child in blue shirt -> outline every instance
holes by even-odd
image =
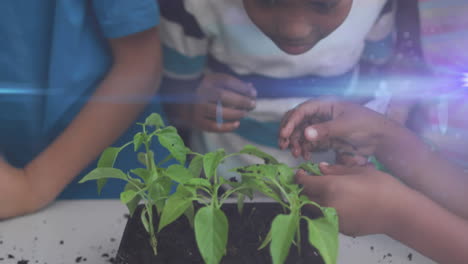
[[[117,140],[137,118],[158,88],[160,77],[160,53],[157,26],[159,22],[157,2],[150,0],[127,1],[123,0],[97,0],[89,1],[75,0],[59,1],[47,0],[41,1],[9,0],[0,2],[0,91],[1,109],[0,151],[3,157],[0,163],[0,219],[32,212],[44,206],[56,198],[64,188],[108,146]],[[76,186],[72,184],[61,196],[66,198],[85,197],[96,190],[94,185]],[[115,196],[122,189],[110,187],[105,197]]]

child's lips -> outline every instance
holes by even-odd
[[[277,43],[278,47],[285,52],[289,54],[296,55],[304,53],[311,49],[313,46],[312,44],[304,43],[291,43],[279,42],[281,43]]]

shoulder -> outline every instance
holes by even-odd
[[[144,31],[159,24],[159,13],[157,0],[140,0],[136,1],[120,0],[92,0],[92,7],[102,31],[107,38],[116,38],[130,35]]]
[[[159,0],[162,18],[168,21],[184,25],[191,25],[196,24],[200,26],[201,28],[209,30],[217,25],[222,24],[225,19],[225,15],[233,12],[231,11],[243,12],[242,0]]]

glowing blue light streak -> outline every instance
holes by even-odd
[[[463,76],[462,80],[463,86],[463,87],[468,88],[468,72],[466,73],[464,73]]]

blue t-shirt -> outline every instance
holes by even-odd
[[[73,119],[108,71],[112,60],[107,39],[121,37],[144,31],[159,24],[159,11],[155,0],[43,0],[39,1],[21,0],[0,0],[0,120],[1,124],[0,135],[0,153],[14,166],[23,167],[53,141]],[[92,198],[96,193],[95,183],[77,185],[75,180],[60,196],[67,198]],[[114,197],[122,190],[120,186],[108,186],[101,197]],[[117,144],[130,139],[133,131],[128,131]],[[154,104],[142,117],[155,110],[160,109]],[[110,181],[110,185],[121,183]],[[126,162],[120,163],[125,168]]]

